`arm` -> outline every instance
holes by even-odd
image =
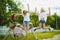
[[[16,14],[16,16],[23,15],[21,14]]]
[[[23,14],[16,14],[16,16],[18,16],[22,15],[23,17]]]
[[[34,15],[38,16],[37,12],[37,8],[35,8],[35,14]]]
[[[51,12],[50,11],[50,7],[48,8],[49,12],[47,15],[50,16]]]
[[[29,6],[28,2],[27,4],[28,12],[30,12]]]
[[[46,14],[48,16],[51,14]]]
[[[50,16],[50,13],[45,14],[48,16]]]

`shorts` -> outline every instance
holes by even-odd
[[[46,23],[45,20],[40,20],[40,22],[38,23],[45,24]]]
[[[23,24],[27,24],[25,25],[29,24],[29,21],[24,21]]]

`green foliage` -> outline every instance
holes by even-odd
[[[47,20],[46,25],[50,25],[52,27],[56,29],[56,14],[50,16],[48,16]]]
[[[50,25],[52,27],[56,29],[60,29],[60,16],[56,15],[56,12],[54,15],[48,16],[47,20],[46,25]],[[58,23],[56,23],[56,22],[57,22]],[[56,25],[57,24],[57,27]]]
[[[31,12],[31,14],[30,18],[32,23],[34,27],[37,27],[39,24],[38,16],[34,15],[34,12]]]
[[[56,15],[56,13],[53,14],[55,15],[51,15],[47,17],[46,27],[48,25],[49,25],[53,28],[56,29],[60,29],[60,16]],[[31,17],[30,15],[31,21],[34,27],[37,27],[39,24],[38,16],[35,16],[33,11],[32,13],[31,11]],[[56,20],[57,20],[57,28],[56,25]],[[56,18],[57,18],[57,19],[56,19]]]
[[[57,16],[57,29],[60,29],[60,16]]]
[[[51,15],[47,17],[46,27],[48,25],[49,25],[53,28],[56,29],[60,29],[60,16],[56,15],[56,13],[53,14],[55,15]],[[31,16],[31,21],[33,25],[33,26],[37,27],[39,24],[38,16],[35,16],[33,11],[32,13],[31,11],[31,15],[30,18]],[[57,28],[56,26],[56,22],[57,20]],[[57,18],[58,19],[56,19],[56,18]]]
[[[5,6],[6,2],[5,0],[1,0],[0,3],[0,25],[4,24],[6,20],[6,16],[5,18],[6,14],[6,4]]]
[[[8,23],[8,19],[10,19],[11,14],[14,14],[11,12],[21,13],[21,7],[19,10],[18,5],[13,1],[15,0],[0,0],[0,25],[4,25]],[[6,12],[6,7],[8,7],[8,12]],[[20,3],[20,5],[21,5],[21,4]]]
[[[55,35],[60,34],[60,31],[53,31],[51,32],[39,33],[40,32],[36,33],[36,37],[39,39],[51,38]],[[26,33],[28,34],[24,37],[22,38],[21,36],[20,40],[26,40],[24,39],[29,40],[34,40],[34,37],[32,33]],[[19,39],[18,37],[17,39]]]
[[[17,13],[19,13],[19,15],[22,11],[21,7],[22,9],[22,7],[21,3],[17,2],[19,3],[15,3],[14,0],[0,0],[0,25],[3,25],[8,24],[8,20],[10,19],[12,14],[14,13],[12,12]],[[56,15],[56,13],[53,15],[48,16],[47,20],[46,25],[50,25],[52,27],[56,29],[60,29],[60,16]],[[39,24],[38,16],[36,16],[35,17],[34,12],[30,12],[31,16],[30,17],[32,23],[34,27],[37,27]],[[21,16],[17,16],[16,21],[17,22],[22,24],[23,22],[23,17]],[[9,11],[7,12],[6,13],[6,8],[7,6]],[[56,19],[57,21],[57,28],[56,25]],[[20,7],[21,8],[18,7],[19,5]],[[57,20],[56,18],[57,16]]]
[[[17,16],[16,21],[17,22],[21,24],[23,24],[23,16]]]

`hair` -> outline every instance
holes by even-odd
[[[26,11],[27,14],[29,11]]]
[[[41,8],[41,12],[45,12],[44,8]]]
[[[26,10],[23,10],[23,14],[25,15],[26,14]]]
[[[28,11],[24,10],[23,9],[23,13],[25,16],[27,12],[28,14]]]
[[[12,21],[13,19],[14,21],[15,15],[14,13],[11,17]]]

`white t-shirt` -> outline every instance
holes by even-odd
[[[47,17],[47,12],[41,12],[43,13],[38,13],[38,16],[39,22],[43,17],[46,23]]]
[[[24,19],[23,21],[30,21],[30,14],[28,13],[25,15],[23,15]]]

